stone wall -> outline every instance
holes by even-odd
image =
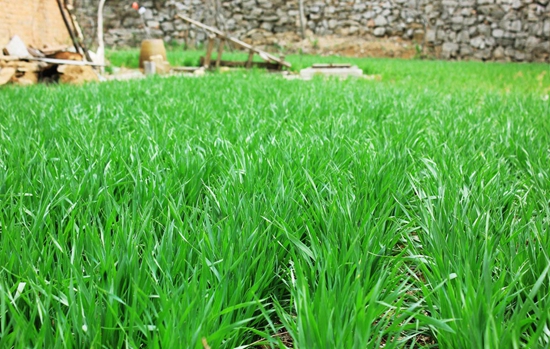
[[[548,62],[550,54],[550,0],[400,0],[372,1],[304,0],[305,23],[309,37],[332,35],[353,37],[392,38],[397,37],[414,42],[428,54],[445,59],[469,59],[515,61],[537,61]],[[110,46],[136,46],[145,36],[144,26],[148,26],[151,36],[174,42],[191,44],[204,43],[207,34],[188,25],[175,17],[175,13],[182,13],[194,19],[219,27],[244,40],[257,45],[275,45],[284,46],[287,42],[299,40],[299,6],[297,0],[207,0],[148,0],[139,4],[147,8],[143,21],[135,10],[130,9],[130,2],[107,0],[105,12],[106,44]],[[96,0],[75,0],[80,16],[80,22],[89,37],[95,37]]]

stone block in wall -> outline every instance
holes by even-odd
[[[486,16],[490,16],[492,12],[497,10],[499,8],[495,5],[483,5],[478,7],[477,8],[477,13]]]
[[[516,49],[523,50],[525,46],[525,43],[523,39],[515,39],[514,42],[513,47]]]
[[[485,42],[484,37],[480,36],[479,36],[472,38],[470,41],[470,45],[475,48],[482,49],[486,48],[485,47]]]
[[[462,25],[463,23],[464,18],[461,16],[455,16],[451,18],[451,23],[456,24],[458,24]]]
[[[473,53],[473,49],[468,45],[463,45],[465,44],[461,45],[460,44],[460,48],[459,55],[463,57],[468,57],[472,55]]]
[[[273,5],[269,0],[257,0],[257,3],[261,8],[266,9],[270,9],[274,6]]]
[[[516,61],[524,61],[526,57],[526,54],[523,52],[516,50],[513,57]]]
[[[260,27],[261,28],[269,32],[271,32],[273,30],[274,24],[271,22],[263,22]]]
[[[152,28],[159,28],[160,24],[158,21],[156,21],[150,20],[152,21],[147,21],[146,23],[147,27]]]
[[[363,18],[367,19],[371,19],[375,17],[375,15],[376,15],[374,11],[368,11],[363,14]]]
[[[166,33],[167,32],[173,32],[175,29],[174,24],[172,22],[166,21],[168,22],[162,22],[160,25],[161,29]]]
[[[514,20],[510,21],[503,21],[500,23],[500,27],[506,31],[517,32],[521,31],[522,27],[522,24],[520,20]]]
[[[525,42],[525,48],[526,52],[531,52],[536,48],[537,48],[541,41],[539,38],[533,36],[529,36]]]
[[[481,60],[487,60],[491,58],[492,52],[489,48],[485,49],[478,50],[474,53],[474,57]]]
[[[243,10],[251,10],[255,8],[256,6],[256,1],[254,0],[251,0],[243,2],[241,6],[242,6]]]
[[[446,59],[450,58],[455,57],[459,49],[459,45],[453,42],[447,42],[442,45],[442,47],[441,56]]]
[[[477,21],[475,16],[470,16],[472,17],[468,17],[464,18],[463,24],[466,26],[471,26],[475,24],[476,22]]]
[[[436,40],[436,31],[432,29],[428,29],[430,30],[427,30],[425,38],[427,43],[434,44]]]
[[[384,17],[380,15],[374,19],[375,26],[380,27],[384,26],[388,24],[388,22],[385,17]]]
[[[493,58],[497,60],[500,60],[504,58],[505,57],[504,50],[501,46],[499,46],[495,48],[493,52]]]
[[[490,36],[491,34],[491,30],[490,26],[483,24],[481,24],[477,26],[478,32],[481,35],[486,36]]]
[[[470,39],[469,32],[466,30],[462,30],[457,36],[457,42],[462,43],[469,43]]]
[[[542,31],[542,35],[545,37],[550,38],[550,19],[546,19],[544,22],[543,28]]]
[[[494,29],[492,32],[492,36],[495,38],[502,38],[504,35],[504,31],[501,29]]]
[[[513,9],[520,9],[523,5],[522,0],[513,0],[511,5]]]
[[[378,37],[384,36],[384,35],[386,31],[384,27],[378,27],[374,29],[373,34]]]

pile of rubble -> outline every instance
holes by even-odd
[[[64,83],[79,84],[90,81],[99,81],[99,73],[92,67],[98,65],[85,60],[82,54],[74,52],[70,48],[66,46],[35,48],[27,46],[18,36],[14,36],[6,46],[0,50],[0,86],[8,84],[23,85],[31,85],[40,82],[59,82]]]

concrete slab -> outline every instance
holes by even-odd
[[[329,76],[333,76],[341,78],[356,77],[362,77],[363,71],[356,66],[352,66],[350,67],[331,67],[321,68],[313,67],[302,69],[300,73],[301,78],[306,80],[311,79],[316,75]]]

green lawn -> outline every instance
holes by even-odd
[[[537,92],[550,95],[550,65],[541,63],[535,64],[509,64],[490,62],[478,62],[474,61],[464,62],[425,60],[382,59],[365,59],[334,56],[326,57],[306,55],[289,55],[284,58],[292,64],[291,70],[296,72],[315,63],[351,63],[356,65],[367,74],[380,74],[384,82],[393,85],[405,86],[412,90],[436,89],[442,92],[458,92],[464,89],[479,89],[485,92],[490,91],[513,92]],[[205,55],[205,51],[167,47],[167,59],[174,66],[198,66],[200,57]],[[139,50],[108,51],[106,56],[113,66],[133,68],[137,68],[139,63]],[[235,51],[224,53],[224,59],[246,61],[248,54]],[[254,60],[260,60],[256,55]]]
[[[550,344],[550,103],[547,99],[548,76],[543,65],[352,59],[370,73],[383,75],[382,82],[359,80],[290,81],[256,71],[209,75],[199,78],[170,77],[74,86],[8,87],[0,90],[0,348],[204,348],[202,339],[214,348],[327,348],[547,348]],[[296,65],[333,58],[292,57],[288,59]],[[130,53],[111,54],[112,63],[119,58]]]

